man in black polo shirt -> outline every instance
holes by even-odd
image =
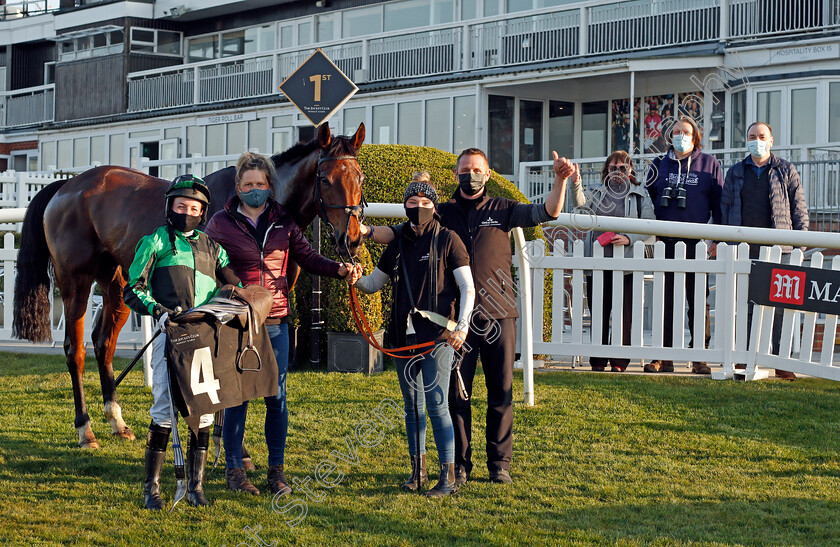
[[[773,144],[772,129],[766,122],[755,122],[748,127],[747,142],[750,155],[730,168],[726,175],[721,200],[722,224],[780,229],[809,230],[809,216],[800,177],[795,167],[789,162],[769,152]],[[774,317],[772,340],[772,354],[779,354],[783,310],[777,307]],[[792,246],[782,246],[782,263],[789,263]],[[760,244],[750,244],[750,259],[758,259]],[[795,374],[777,369],[776,377],[795,380]]]
[[[459,154],[454,172],[460,186],[448,202],[441,204],[438,210],[443,226],[456,232],[468,250],[476,291],[476,300],[464,349],[469,348],[460,366],[460,372],[467,394],[471,395],[477,360],[481,358],[488,392],[486,430],[487,463],[490,481],[497,483],[512,483],[509,471],[512,455],[512,384],[517,312],[515,304],[516,297],[510,276],[512,261],[509,231],[515,227],[531,227],[556,218],[562,210],[565,198],[567,178],[578,173],[576,166],[553,151],[555,179],[553,188],[543,204],[525,204],[513,200],[488,196],[485,186],[491,173],[485,152],[472,147]],[[456,483],[460,486],[467,482],[473,466],[471,444],[471,402],[460,394],[458,371],[454,371],[450,382],[449,405],[455,433],[455,453]],[[393,239],[393,230],[363,226],[362,233],[380,243],[386,243]]]

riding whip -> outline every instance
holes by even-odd
[[[179,434],[178,430],[177,417],[172,396],[171,381],[167,372],[167,389],[169,394],[170,404],[170,408],[171,428],[173,436],[173,446],[175,470],[176,482],[176,488],[175,497],[170,512],[174,509],[178,502],[185,496],[186,492],[185,462]]]
[[[115,381],[115,388],[118,387],[121,382],[128,373],[139,360],[147,349],[158,336],[163,332],[162,328],[158,328],[147,343],[140,349],[129,364],[129,365],[124,368]]]

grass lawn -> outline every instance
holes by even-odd
[[[95,363],[90,360],[85,378],[92,423],[103,448],[85,452],[76,447],[71,386],[61,357],[0,354],[0,379],[4,386],[0,410],[0,540],[2,544],[165,545],[261,545],[248,530],[256,530],[264,545],[507,545],[831,545],[840,544],[840,422],[840,383],[810,379],[740,383],[691,378],[550,372],[535,376],[537,407],[515,406],[513,486],[489,484],[483,462],[483,432],[486,395],[479,377],[473,403],[476,465],[471,482],[454,497],[436,501],[398,490],[409,464],[403,423],[389,429],[374,412],[383,400],[401,401],[394,371],[372,377],[299,371],[289,375],[290,432],[285,460],[289,478],[310,482],[310,499],[300,489],[274,504],[265,491],[266,450],[262,438],[263,402],[253,403],[246,438],[258,470],[251,479],[265,493],[257,498],[226,491],[222,472],[211,475],[204,486],[213,506],[201,511],[181,502],[173,513],[142,510],[142,459],[152,393],[142,386],[142,371],[131,372],[120,390],[124,417],[139,439],[131,443],[112,439],[104,417]],[[175,489],[171,464],[167,462],[162,483],[166,501],[170,503]],[[429,427],[430,468],[437,464]],[[522,394],[521,374],[515,376],[515,397]],[[325,488],[315,483],[316,475],[333,487]]]

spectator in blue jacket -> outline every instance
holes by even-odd
[[[801,181],[796,168],[789,162],[771,153],[773,139],[771,126],[764,122],[755,122],[748,127],[747,142],[749,154],[745,159],[731,167],[726,175],[721,202],[722,222],[728,225],[807,231],[809,227],[809,215]],[[777,307],[774,317],[772,340],[772,353],[778,355],[781,335],[782,309]],[[789,263],[792,246],[782,246],[782,263]],[[758,259],[760,244],[749,244],[750,259]],[[795,375],[791,372],[776,370],[777,377],[795,380]],[[749,312],[751,321],[752,307]]]
[[[653,204],[656,219],[672,221],[706,223],[711,220],[718,225],[721,220],[720,200],[723,183],[723,174],[719,163],[714,157],[701,151],[701,129],[690,116],[682,116],[667,130],[671,145],[667,153],[653,161],[649,170],[646,185]],[[674,273],[665,273],[665,282],[663,342],[665,347],[673,347],[673,311]],[[688,273],[685,277],[685,293],[688,304],[688,323],[691,336],[690,347],[694,346],[694,298],[695,276]],[[659,237],[665,244],[666,258],[674,258],[676,244],[682,240],[686,245],[686,259],[694,259],[697,240],[666,237]],[[644,365],[645,372],[673,372],[673,360],[656,360]],[[691,362],[693,372],[699,374],[710,374],[711,370],[705,362]],[[710,340],[709,306],[705,303],[705,347]],[[705,290],[708,298],[709,291],[707,282]]]

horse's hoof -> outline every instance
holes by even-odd
[[[90,440],[86,440],[79,443],[79,447],[83,449],[99,449],[100,445],[97,439],[93,438],[95,439]]]
[[[132,441],[136,440],[136,438],[132,431],[130,427],[127,426],[120,431],[111,434],[114,436],[125,440]]]
[[[87,448],[94,449],[100,448],[99,443],[88,423],[76,429],[79,435],[78,446],[83,449]]]

